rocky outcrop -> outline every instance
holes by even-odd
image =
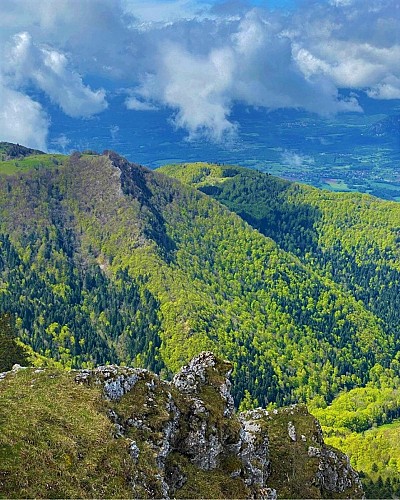
[[[229,375],[232,369],[230,363],[219,359],[210,352],[203,352],[177,373],[170,383],[147,370],[110,366],[76,372],[76,383],[101,386],[108,405],[108,415],[115,428],[115,437],[125,445],[127,457],[136,465],[131,483],[134,496],[159,498],[178,497],[196,497],[277,498],[281,497],[314,498],[359,498],[364,495],[358,477],[343,454],[325,446],[319,424],[302,405],[270,412],[261,408],[236,415],[230,391]]]

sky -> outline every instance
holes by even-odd
[[[46,150],[49,146],[49,131],[60,113],[52,112],[56,108],[65,116],[80,120],[98,117],[118,98],[126,113],[169,111],[169,127],[184,131],[187,140],[202,139],[216,143],[230,140],[240,129],[240,124],[232,119],[232,110],[237,103],[256,109],[302,109],[325,117],[341,113],[363,113],[360,96],[386,101],[400,98],[400,0],[252,0],[213,1],[203,0],[0,0],[0,139]]]

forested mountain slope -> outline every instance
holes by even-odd
[[[388,366],[396,352],[396,340],[393,333],[386,331],[382,321],[328,276],[307,266],[211,198],[162,174],[129,163],[114,153],[74,155],[45,162],[33,156],[28,157],[32,167],[15,166],[2,175],[0,185],[0,310],[15,313],[21,337],[36,353],[56,359],[64,366],[84,366],[108,362],[124,362],[172,373],[200,351],[208,349],[232,359],[234,364],[235,398],[238,403],[246,390],[263,405],[270,402],[285,403],[320,396],[328,401],[343,388],[349,388],[369,381],[369,370],[377,363]]]
[[[360,473],[365,490],[367,498],[397,498],[400,493],[400,444],[398,439],[400,427],[400,379],[393,372],[389,378],[383,371],[377,371],[375,379],[365,387],[357,388],[341,394],[326,408],[313,409],[313,413],[321,422],[325,437],[329,444],[338,448],[349,455],[351,463]]]
[[[4,161],[12,159],[24,158],[28,156],[35,155],[40,155],[45,154],[43,151],[37,150],[16,144],[7,142],[0,142],[0,160]]]
[[[235,212],[265,235],[274,239],[282,249],[297,255],[304,263],[338,283],[342,288],[347,290],[368,309],[383,321],[385,331],[396,338],[397,352],[400,327],[400,204],[381,200],[368,195],[356,193],[334,193],[287,181],[262,173],[238,167],[228,167],[198,163],[163,167],[162,171],[209,194]]]

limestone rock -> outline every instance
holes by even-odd
[[[133,495],[137,497],[166,498],[195,495],[192,491],[198,491],[197,496],[225,496],[231,487],[234,495],[250,498],[275,499],[279,497],[306,497],[321,498],[339,494],[344,497],[362,497],[362,489],[357,475],[343,455],[325,446],[319,424],[302,406],[268,411],[260,408],[235,415],[229,378],[232,368],[231,363],[218,359],[212,352],[203,352],[177,373],[171,382],[166,382],[147,370],[113,366],[99,367],[93,370],[81,370],[75,374],[75,382],[103,387],[103,396],[109,406],[108,415],[115,428],[114,436],[125,443],[124,448],[135,466],[135,471],[131,479]],[[206,481],[208,494],[197,489],[202,481]],[[221,487],[221,480],[230,486]]]
[[[268,416],[268,412],[261,409],[257,409],[240,414],[239,419],[242,425],[241,435],[242,439],[242,443],[239,453],[241,459],[244,467],[244,480],[247,485],[255,488],[259,495],[265,497],[260,493],[267,485],[267,481],[269,474],[269,443],[268,434],[263,430],[262,419]]]
[[[88,383],[91,381],[102,384],[104,388],[105,397],[110,400],[118,400],[125,394],[131,390],[139,379],[144,376],[147,371],[143,369],[138,369],[115,366],[116,365],[108,365],[106,366],[100,366],[92,370],[87,369],[79,371],[75,378],[76,383]]]

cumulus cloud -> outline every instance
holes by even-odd
[[[67,115],[74,117],[86,117],[102,111],[107,107],[104,89],[92,91],[89,86],[85,86],[80,75],[69,69],[67,57],[61,52],[43,47],[39,47],[33,43],[32,38],[29,33],[23,32],[15,35],[7,57],[5,61],[4,73],[9,81],[14,85],[23,86],[30,81],[37,87],[46,93],[52,101],[60,106]]]
[[[126,98],[125,103],[126,107],[130,110],[141,111],[153,111],[159,109],[154,104],[141,100],[134,96],[133,96]]]
[[[389,100],[396,99],[400,99],[400,78],[393,76],[388,76],[387,78],[373,87],[367,90],[367,95],[374,99],[384,99]]]
[[[230,34],[217,48],[211,47],[205,54],[201,48],[190,50],[178,43],[163,43],[158,63],[153,73],[147,75],[135,91],[145,99],[152,99],[176,110],[173,120],[175,126],[188,130],[190,139],[202,135],[217,141],[225,140],[235,134],[237,127],[229,118],[233,104],[237,102],[272,109],[288,107],[299,108],[323,114],[331,114],[344,111],[362,111],[355,98],[341,98],[332,77],[321,72],[315,58],[299,47],[298,51],[306,61],[301,65],[301,58],[294,55],[295,47],[290,37],[282,32],[282,24],[258,9],[253,9],[240,19],[231,22]],[[140,109],[131,105],[129,109]]]
[[[233,37],[235,42],[238,62],[238,74],[236,79],[237,98],[249,104],[271,108],[303,108],[309,111],[325,114],[335,113],[341,111],[355,111],[359,109],[356,101],[340,98],[337,87],[329,79],[325,79],[318,75],[314,77],[306,76],[297,63],[293,55],[293,43],[288,34],[282,32],[282,27],[280,23],[271,21],[264,15],[252,10],[240,22],[238,31]]]
[[[230,112],[230,88],[232,84],[235,63],[232,51],[229,47],[211,50],[207,57],[193,55],[176,45],[171,45],[166,48],[160,76],[165,83],[159,93],[163,102],[177,111],[174,117],[174,122],[177,127],[185,128],[189,131],[191,140],[201,135],[205,135],[219,141],[233,133],[236,127],[227,119]]]
[[[278,9],[252,8],[249,1],[220,2],[217,7],[211,7],[214,2],[201,0],[152,0],[146,3],[135,0],[80,0],[78,10],[75,0],[57,0],[57,9],[46,0],[1,0],[0,5],[0,38],[2,53],[4,83],[10,91],[22,93],[30,84],[44,92],[69,115],[74,117],[87,116],[102,111],[107,105],[105,91],[101,88],[95,90],[85,83],[86,75],[102,80],[102,85],[108,89],[127,88],[125,106],[133,112],[167,107],[171,109],[171,119],[174,126],[187,130],[190,138],[204,136],[217,141],[232,137],[241,125],[232,122],[231,111],[235,103],[268,108],[299,108],[327,115],[339,112],[362,112],[356,96],[345,98],[342,89],[358,90],[375,99],[400,99],[400,42],[398,27],[400,8],[399,0],[331,0],[327,2],[304,0],[288,15],[283,15]]]
[[[46,141],[49,124],[49,119],[46,113],[42,109],[41,105],[22,93],[4,87],[0,81],[0,134],[1,140],[9,142],[20,143],[24,145],[35,149],[46,150]]]

